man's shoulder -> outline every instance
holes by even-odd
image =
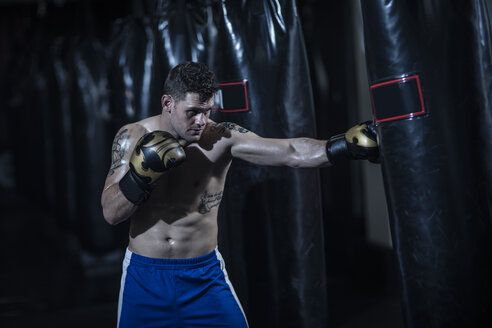
[[[233,122],[218,122],[210,121],[207,125],[209,131],[215,133],[227,135],[229,135],[233,132],[243,133],[247,133],[251,131]]]
[[[241,136],[249,132],[250,131],[240,126],[235,123],[229,122],[217,122],[209,120],[200,140],[198,143],[201,147],[207,150],[215,149],[219,149],[224,150],[228,149],[235,144],[241,141]]]
[[[149,132],[153,131],[157,129],[159,125],[159,116],[153,116],[142,120],[133,122],[126,124],[120,128],[119,133],[123,131],[133,136],[140,136],[148,132]]]

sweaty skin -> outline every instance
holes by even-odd
[[[163,111],[161,115],[154,116],[141,121],[123,126],[118,132],[113,142],[112,161],[101,198],[104,216],[107,222],[114,225],[130,218],[129,249],[134,253],[149,257],[160,258],[188,258],[202,256],[214,250],[217,245],[217,213],[222,198],[227,173],[233,158],[237,158],[261,165],[284,165],[294,167],[320,167],[329,165],[325,150],[326,141],[305,138],[283,139],[263,138],[233,123],[226,122],[216,123],[208,118],[213,102],[213,98],[205,102],[200,102],[197,95],[188,93],[186,99],[176,102],[166,95],[162,99]],[[141,136],[155,130],[164,130],[174,135],[185,149],[186,159],[183,164],[166,172],[159,180],[149,199],[140,206],[136,206],[127,200],[119,189],[118,182],[129,169],[129,159],[136,143]]]

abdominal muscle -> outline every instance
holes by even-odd
[[[197,212],[193,212],[186,216],[178,219],[170,224],[162,220],[156,220],[154,224],[138,235],[133,232],[140,230],[139,217],[132,218],[130,229],[129,249],[133,252],[140,255],[156,258],[190,258],[202,256],[214,250],[217,245],[217,217],[211,213],[207,215],[203,215]]]

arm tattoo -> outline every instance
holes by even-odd
[[[250,131],[234,123],[230,122],[222,122],[220,123],[216,123],[211,126],[211,129],[214,131],[218,131],[223,134],[226,130],[232,130],[236,131],[240,133],[247,133]]]
[[[108,177],[114,174],[115,170],[119,167],[123,165],[121,162],[128,148],[128,144],[127,140],[128,140],[130,136],[127,129],[126,129],[117,134],[113,142],[112,147],[112,163],[108,175]]]
[[[208,194],[206,190],[201,197],[200,202],[198,206],[198,209],[199,213],[204,214],[210,212],[213,207],[217,207],[220,203],[223,195],[223,191],[220,191],[212,194]]]

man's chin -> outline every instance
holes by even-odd
[[[200,134],[196,134],[186,135],[186,138],[185,139],[188,143],[197,142],[200,140],[201,136],[202,133],[198,133]]]

